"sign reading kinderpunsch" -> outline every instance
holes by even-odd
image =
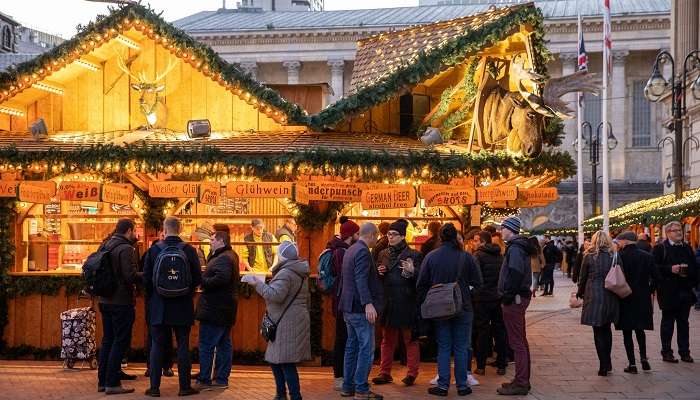
[[[357,202],[361,201],[362,190],[361,185],[349,182],[333,181],[307,181],[297,186],[297,191],[305,189],[309,200],[335,201],[344,202]]]
[[[363,209],[381,209],[404,208],[410,208],[414,206],[416,202],[416,196],[415,189],[411,186],[406,186],[399,188],[378,189],[370,190],[364,190],[362,193],[362,197],[361,201]]]
[[[133,185],[129,184],[113,183],[108,183],[103,185],[102,190],[102,201],[109,203],[123,205],[130,205],[133,199],[134,195],[134,190]]]
[[[257,182],[235,181],[227,182],[226,189],[226,197],[251,198],[292,198],[292,188],[293,184],[290,182]]]
[[[149,183],[149,196],[156,198],[195,198],[197,197],[199,182],[177,181],[155,181]]]

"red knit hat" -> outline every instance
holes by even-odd
[[[360,228],[356,223],[351,220],[348,220],[341,225],[340,230],[340,235],[342,240],[344,240],[358,232],[359,232]]]

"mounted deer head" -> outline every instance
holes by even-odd
[[[159,104],[164,109],[165,107],[160,94],[164,91],[165,87],[161,82],[170,71],[177,65],[177,61],[168,60],[168,64],[162,73],[157,74],[153,80],[149,79],[145,71],[141,71],[137,74],[130,72],[130,62],[127,64],[118,52],[117,54],[118,59],[117,62],[119,68],[136,82],[131,84],[131,88],[140,93],[139,103],[141,111],[144,115],[146,119],[146,129],[153,129],[158,121],[158,111],[157,109]],[[163,114],[167,111],[163,110]]]

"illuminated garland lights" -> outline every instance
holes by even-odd
[[[88,63],[82,57],[113,39],[118,39],[122,33],[134,28],[158,44],[164,47],[179,58],[278,122],[305,125],[307,120],[307,113],[298,105],[287,101],[276,91],[263,85],[234,65],[226,62],[208,46],[198,42],[184,32],[167,23],[149,7],[138,4],[110,8],[111,12],[108,16],[101,15],[94,21],[83,27],[79,26],[77,35],[33,59],[9,68],[0,74],[0,102],[8,99],[39,82],[73,62]]]

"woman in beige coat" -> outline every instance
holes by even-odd
[[[278,248],[278,263],[273,269],[273,276],[269,283],[255,283],[255,289],[265,300],[268,313],[273,322],[277,322],[276,339],[268,344],[265,355],[265,359],[271,366],[276,381],[276,393],[275,400],[286,400],[288,390],[291,400],[302,400],[296,363],[311,359],[310,340],[310,319],[308,306],[309,294],[308,286],[309,266],[307,261],[299,259],[297,245],[288,241],[283,241]],[[289,303],[289,309],[282,315]]]

